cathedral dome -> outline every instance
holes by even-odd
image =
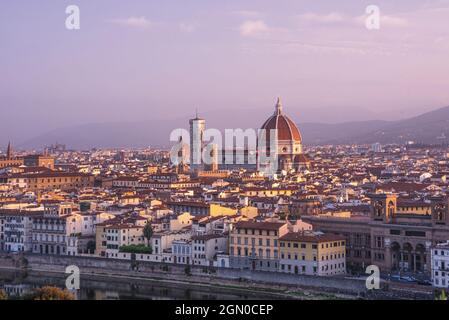
[[[282,111],[282,105],[279,97],[276,104],[276,105],[274,114],[269,118],[264,123],[261,128],[267,130],[267,141],[269,141],[269,130],[277,129],[278,137],[278,141],[290,141],[300,143],[302,143],[302,137],[298,128],[294,122],[286,115]]]

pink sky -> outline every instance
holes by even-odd
[[[154,118],[188,117],[198,107],[203,114],[211,118],[219,114],[219,120],[232,122],[238,109],[254,112],[256,123],[270,114],[276,97],[281,96],[287,111],[296,122],[338,122],[349,120],[402,118],[449,105],[449,1],[406,0],[365,2],[357,0],[333,1],[268,1],[264,0],[236,1],[116,1],[76,1],[81,11],[81,31],[69,31],[64,28],[65,7],[74,1],[44,1],[34,2],[18,0],[0,3],[0,110],[11,117],[3,130],[16,140],[59,127],[93,122],[130,121]],[[363,24],[367,4],[377,4],[381,10],[381,29],[368,31]]]

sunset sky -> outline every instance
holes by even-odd
[[[80,124],[190,117],[197,108],[214,122],[214,116],[232,124],[239,109],[249,113],[257,111],[258,116],[247,121],[249,126],[271,114],[277,96],[281,96],[287,111],[296,122],[341,122],[346,120],[399,119],[449,105],[449,0],[362,1],[358,0],[325,1],[275,0],[218,1],[178,0],[153,1],[149,0],[48,0],[30,1],[16,0],[0,2],[0,107],[2,118],[9,117],[1,129],[0,144],[12,138],[18,142],[55,128]],[[72,4],[78,5],[81,12],[81,28],[78,32],[65,29],[65,7]],[[365,7],[371,4],[379,6],[382,16],[379,30],[367,30],[365,26]]]

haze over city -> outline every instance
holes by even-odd
[[[380,30],[367,30],[364,19],[367,2],[353,1],[326,2],[294,1],[188,1],[117,1],[75,1],[81,12],[81,29],[73,31],[65,29],[66,7],[74,1],[44,1],[37,2],[19,1],[2,3],[0,13],[0,108],[3,116],[9,120],[2,124],[1,147],[11,140],[18,146],[52,130],[82,125],[164,120],[185,123],[197,109],[208,121],[208,126],[231,127],[259,127],[268,113],[272,112],[275,97],[281,96],[290,115],[297,123],[312,122],[333,123],[362,120],[396,120],[406,118],[449,105],[449,62],[449,32],[447,27],[449,1],[375,1],[381,10]]]

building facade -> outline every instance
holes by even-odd
[[[67,255],[68,237],[77,234],[81,234],[82,228],[82,215],[73,212],[73,205],[70,203],[56,203],[54,204],[45,204],[45,208],[43,213],[33,217],[32,236],[32,252],[47,255]]]
[[[290,232],[279,238],[280,250],[280,264],[279,271],[288,273],[299,274],[323,276],[329,276],[342,274],[346,274],[346,250],[345,239],[341,236],[318,234],[310,232]]]
[[[277,271],[279,267],[279,247],[278,243],[280,238],[288,232],[288,227],[286,223],[280,222],[263,222],[241,221],[235,224],[232,229],[230,235],[229,253],[230,257],[230,267],[235,268],[269,271]]]
[[[448,198],[437,197],[431,198],[431,214],[411,213],[405,212],[398,213],[397,206],[397,194],[370,194],[371,202],[371,216],[330,217],[320,216],[304,216],[303,220],[312,224],[315,230],[341,235],[346,239],[346,248],[348,269],[361,271],[371,264],[379,266],[382,272],[399,272],[422,273],[430,275],[431,271],[431,246],[446,242],[449,238],[449,225]]]
[[[432,280],[433,286],[439,288],[449,288],[449,240],[448,242],[439,244],[433,247],[431,251]]]
[[[41,214],[41,212],[35,211],[7,210],[0,210],[0,250],[8,252],[26,252],[31,251],[32,245],[32,232],[33,216]]]

